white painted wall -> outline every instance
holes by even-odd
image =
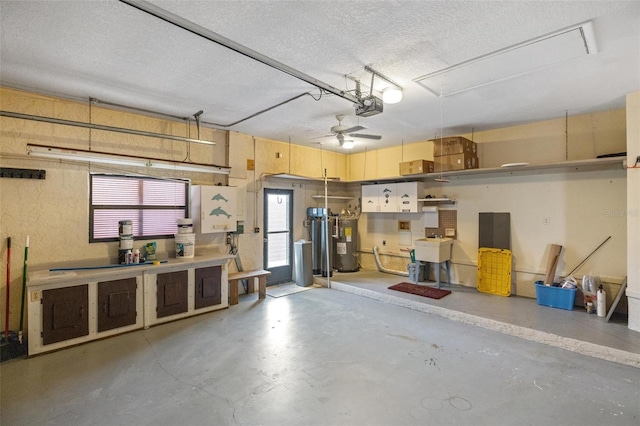
[[[476,286],[478,239],[478,217],[480,212],[509,212],[511,216],[512,248],[516,271],[516,294],[535,297],[534,281],[540,279],[545,270],[550,244],[561,244],[564,248],[557,275],[563,276],[572,270],[594,249],[609,236],[613,237],[576,272],[576,278],[590,272],[599,274],[608,281],[621,282],[626,271],[626,217],[619,212],[625,212],[626,182],[624,170],[541,174],[516,176],[500,175],[456,179],[447,184],[434,184],[426,191],[435,196],[446,195],[457,200],[456,205],[440,209],[457,209],[458,233],[453,249],[453,281],[470,286]],[[377,245],[381,254],[401,255],[405,258],[392,269],[406,268],[407,253],[400,250],[408,248],[399,244],[397,220],[405,218],[412,220],[413,239],[424,237],[423,214],[365,214],[360,223],[361,248],[365,250]],[[549,218],[550,225],[544,225],[544,218]]]
[[[550,244],[561,244],[564,248],[557,274],[563,276],[573,269],[609,236],[612,237],[574,275],[579,279],[586,273],[597,273],[608,282],[605,286],[610,304],[627,272],[627,180],[625,170],[571,172],[548,171],[537,174],[521,174],[517,172],[452,178],[450,183],[442,184],[429,180],[425,192],[435,196],[447,196],[457,200],[456,205],[440,207],[458,210],[458,236],[453,248],[453,281],[470,286],[476,286],[478,238],[478,213],[483,212],[511,212],[512,249],[515,262],[515,294],[535,297],[534,281],[540,279],[545,270]],[[532,164],[551,164],[568,160],[590,159],[599,154],[625,152],[626,137],[624,109],[594,114],[589,114],[464,135],[479,142],[480,167],[490,168],[511,162],[528,162]],[[363,267],[374,270],[376,266],[370,251],[373,245],[378,246],[383,265],[393,270],[405,270],[409,259],[406,246],[401,245],[396,225],[401,215],[365,214],[359,224]],[[413,239],[424,237],[421,214],[410,216]],[[383,176],[397,176],[394,165],[379,161],[374,163],[377,171]],[[412,154],[424,152],[424,159],[432,158],[432,143],[413,144]],[[356,171],[365,163],[365,153],[352,158]],[[374,152],[366,154],[368,162],[378,157]],[[395,158],[388,148],[383,157]],[[549,218],[549,225],[544,225],[544,218]]]
[[[628,288],[626,294],[628,298],[629,328],[636,331],[640,331],[640,166],[627,170],[627,208],[626,213],[628,244],[627,250]],[[640,91],[627,95],[627,144],[628,166],[634,166],[636,156],[640,156]]]

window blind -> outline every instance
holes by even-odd
[[[119,240],[119,221],[130,220],[132,224],[134,238],[165,238],[172,237],[177,231],[176,219],[187,217],[188,209],[188,182],[150,178],[92,174],[90,178],[90,242]]]

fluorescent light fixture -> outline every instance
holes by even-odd
[[[342,143],[342,147],[345,149],[352,149],[354,145],[354,141],[352,140],[346,140]]]
[[[218,174],[229,174],[230,169],[226,167],[196,163],[176,162],[158,159],[133,156],[127,156],[107,153],[96,151],[80,150],[48,146],[42,145],[28,144],[27,149],[28,155],[36,157],[65,160],[82,162],[108,164],[125,166],[163,169],[181,171]]]
[[[414,81],[436,96],[448,96],[503,81],[530,73],[570,59],[597,53],[597,49],[592,22],[587,22],[514,45],[416,78]]]
[[[403,95],[402,90],[398,87],[391,86],[384,89],[382,99],[385,104],[392,104],[399,103],[402,99]]]

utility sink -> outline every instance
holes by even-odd
[[[417,261],[440,263],[447,261],[451,259],[451,250],[454,239],[448,238],[429,237],[429,238],[418,239],[414,241],[415,249],[415,257]]]

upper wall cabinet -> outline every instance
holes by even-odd
[[[362,185],[362,212],[389,212],[393,213],[404,212],[419,212],[418,201],[419,195],[423,190],[423,182],[401,182],[399,183],[389,183],[373,185]]]
[[[397,201],[400,212],[420,212],[420,209],[418,199],[423,196],[424,188],[424,184],[421,182],[402,182],[397,184]]]
[[[235,232],[237,228],[237,188],[233,187],[217,186],[202,186],[198,185],[191,188],[191,203],[192,215],[194,222],[194,231],[197,233],[206,233]]]

